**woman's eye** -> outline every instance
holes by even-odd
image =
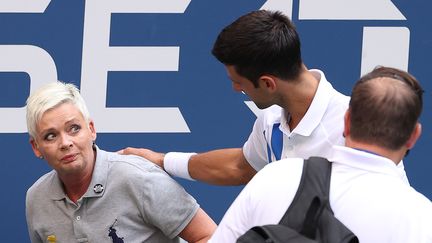
[[[46,135],[45,136],[45,140],[50,141],[52,141],[55,137],[55,135],[51,133],[50,133]]]
[[[81,127],[78,125],[72,125],[70,129],[71,132],[74,133],[78,133],[76,132],[80,131]]]

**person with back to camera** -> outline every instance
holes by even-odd
[[[85,102],[74,85],[60,82],[51,82],[31,94],[27,101],[27,123],[31,146],[36,156],[46,161],[53,170],[39,178],[28,190],[26,198],[26,218],[31,242],[129,242],[178,242],[180,237],[189,242],[206,242],[217,226],[186,191],[159,167],[137,156],[125,155],[103,151],[95,145],[96,133],[94,122],[90,118]]]
[[[361,78],[354,86],[349,106],[344,117],[344,125],[345,146],[334,146],[327,158],[332,164],[329,202],[335,216],[356,235],[361,243],[399,243],[415,242],[420,243],[432,243],[432,202],[406,183],[397,166],[406,154],[415,144],[421,133],[421,126],[419,119],[422,109],[422,88],[416,79],[408,73],[394,68],[380,67]],[[229,208],[209,242],[233,242],[253,226],[277,224],[291,204],[299,186],[305,160],[301,158],[289,158],[268,165],[255,176],[245,187]]]
[[[166,154],[157,153],[147,149],[126,148],[119,153],[135,154],[146,158],[159,165],[172,175],[219,185],[234,185],[245,184],[261,169],[270,162],[291,157],[309,158],[311,156],[328,156],[333,146],[344,144],[343,131],[343,115],[348,106],[349,98],[335,90],[327,80],[323,72],[316,69],[308,70],[302,61],[299,36],[292,22],[283,13],[264,10],[258,10],[242,16],[226,27],[219,34],[213,47],[212,53],[225,67],[235,91],[244,92],[260,109],[264,109],[255,122],[252,132],[242,148],[232,148],[215,150],[200,154],[171,152]],[[402,163],[398,165],[401,174],[406,175]]]

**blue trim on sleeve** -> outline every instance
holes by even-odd
[[[272,162],[271,157],[271,149],[268,142],[267,141],[265,131],[264,129],[263,134],[263,135],[267,145],[267,151],[268,159],[268,163]]]

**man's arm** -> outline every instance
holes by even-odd
[[[200,208],[199,208],[196,214],[185,228],[180,232],[179,236],[186,241],[189,242],[203,243],[207,242],[216,229],[216,225],[214,221]]]
[[[249,164],[244,156],[241,148],[231,148],[225,149],[215,150],[191,156],[187,165],[189,174],[193,179],[205,182],[210,184],[223,185],[239,185],[246,184],[256,173],[255,169]],[[165,169],[164,162],[165,154],[155,152],[148,149],[129,148],[120,151],[120,153],[137,155],[145,158],[160,166]]]
[[[249,164],[243,154],[242,149],[238,148],[232,148],[228,149],[223,149],[210,151],[192,156],[189,161],[188,168],[190,174],[192,178],[212,184],[223,185],[238,185],[247,184],[256,173],[255,169]]]

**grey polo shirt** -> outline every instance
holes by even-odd
[[[190,196],[180,185],[156,165],[136,156],[126,156],[97,149],[97,157],[91,183],[86,193],[76,204],[71,201],[64,192],[62,184],[54,170],[44,175],[28,190],[26,200],[26,215],[30,238],[32,242],[46,242],[49,235],[55,235],[58,242],[178,242],[178,235],[192,219],[199,207],[195,199]]]

